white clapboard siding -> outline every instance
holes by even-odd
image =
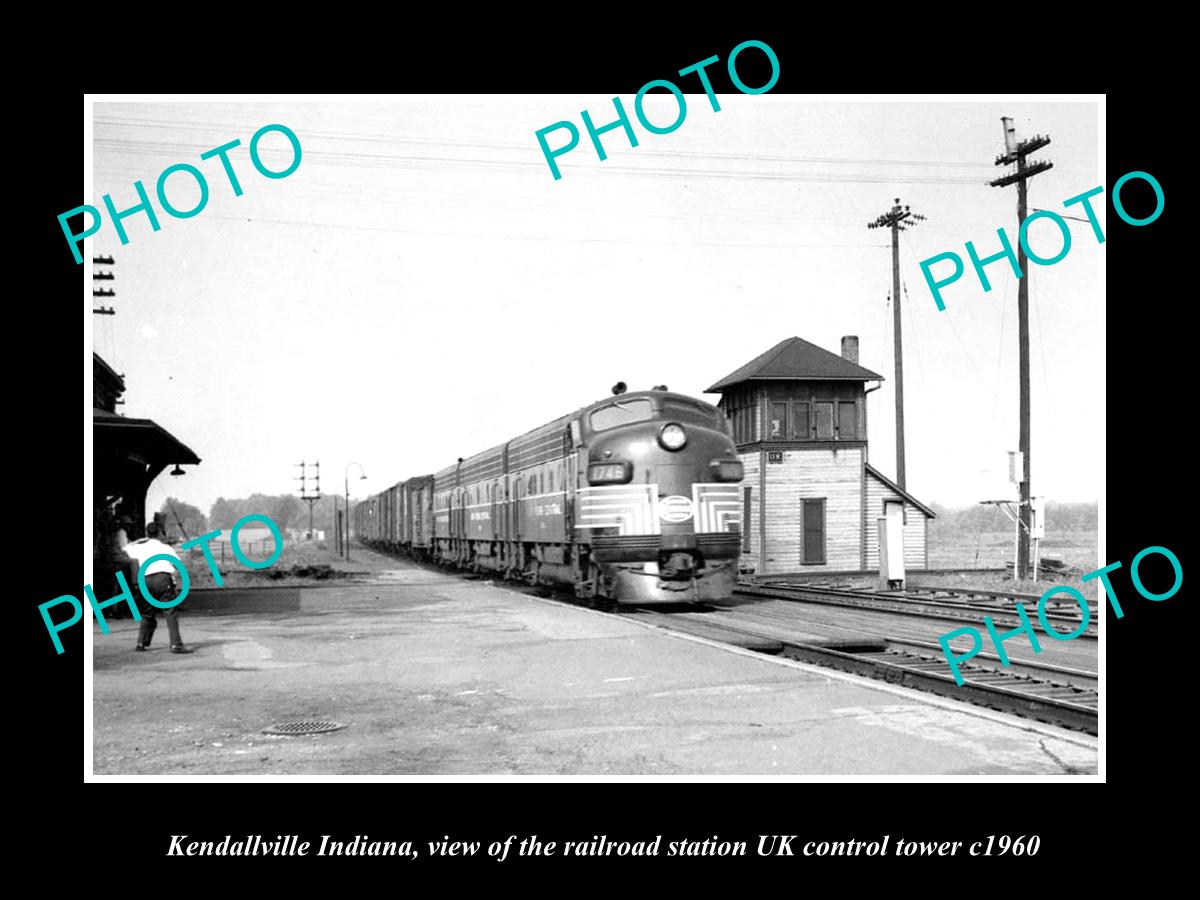
[[[867,511],[865,532],[866,566],[868,570],[878,570],[879,561],[878,519],[884,516],[884,500],[899,501],[903,499],[893,489],[867,470],[866,477],[867,499]],[[903,530],[905,569],[923,570],[927,567],[927,515],[909,501],[904,500],[905,524]]]
[[[764,493],[759,471],[759,450],[741,455],[746,467],[745,484],[752,486],[752,554],[757,574],[835,570],[857,570],[862,564],[862,483],[864,459],[861,448],[783,450],[783,463],[766,463],[766,553],[759,551],[760,510]],[[825,499],[826,552],[824,564],[801,564],[801,499]]]

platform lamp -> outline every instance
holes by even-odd
[[[169,474],[171,476],[182,476],[186,474],[185,470],[183,470],[179,464],[176,464],[172,470]]]
[[[350,462],[345,468],[345,511],[346,515],[345,526],[345,559],[350,562],[350,519],[349,515],[350,505],[350,501],[348,475],[349,468],[356,465],[360,471],[360,480],[366,480],[365,470],[358,462]]]

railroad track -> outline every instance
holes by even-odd
[[[762,583],[740,582],[734,596],[758,599],[770,599],[869,609],[919,617],[959,620],[982,627],[982,615],[991,616],[997,625],[1016,627],[1019,623],[1013,604],[1018,601],[1025,603],[1028,614],[1033,612],[1039,598],[1034,595],[1016,595],[1000,592],[965,590],[951,594],[948,589],[939,589],[947,593],[931,595],[895,591],[875,592],[852,589],[782,583]],[[1046,619],[1064,633],[1076,630],[1082,619],[1081,609],[1073,599],[1052,599],[1047,602]],[[1089,624],[1079,638],[1096,640],[1098,615],[1089,603]]]
[[[669,612],[643,607],[626,607],[620,613],[659,628],[844,671],[1094,735],[1098,734],[1098,682],[1096,672],[1010,657],[1010,666],[1003,666],[996,655],[983,650],[970,661],[958,664],[965,683],[959,687],[951,674],[939,644],[910,637],[863,635],[860,625],[815,623],[824,636],[809,640],[801,639],[807,623],[753,606],[735,607],[700,605]],[[1001,625],[1001,614],[1010,607],[1014,595],[997,592],[994,603],[982,604],[951,600],[796,585],[766,585],[742,583],[736,593],[748,598],[785,600],[890,612],[929,618],[970,620],[981,626],[978,613],[990,614]],[[544,586],[528,587],[482,574],[466,576],[474,580],[492,580],[499,586],[578,606],[589,603]],[[1072,631],[1080,619],[1077,604],[1074,614],[1049,612],[1047,618]],[[1082,637],[1096,637],[1091,627]],[[843,632],[845,637],[831,636],[831,632]]]
[[[1003,667],[995,656],[983,654],[959,666],[964,682],[960,687],[951,675],[939,646],[930,642],[873,637],[824,638],[816,642],[793,639],[777,626],[765,626],[749,621],[733,623],[728,616],[717,618],[709,612],[668,612],[636,607],[622,613],[661,628],[856,674],[1094,735],[1098,734],[1098,686],[1096,673],[1024,660]]]

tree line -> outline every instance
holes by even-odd
[[[1012,532],[1014,526],[1002,510],[992,505],[979,504],[961,507],[947,507],[935,502],[928,505],[937,514],[937,527],[970,532]],[[1045,515],[1048,532],[1093,531],[1098,530],[1098,503],[1094,502],[1070,503],[1047,502]]]
[[[213,530],[229,531],[239,519],[252,514],[266,515],[283,530],[292,529],[307,531],[309,524],[308,504],[295,495],[268,495],[256,493],[246,498],[218,498],[213,504],[207,516],[197,507],[175,498],[167,498],[160,510],[170,538],[186,540]],[[312,527],[316,530],[332,531],[334,515],[334,497],[326,495],[313,504]],[[344,503],[339,501],[338,508],[342,508]]]

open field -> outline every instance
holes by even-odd
[[[357,546],[351,548],[352,559],[348,562],[336,555],[331,541],[285,541],[280,559],[266,569],[252,570],[238,563],[227,541],[212,541],[212,553],[226,586],[237,587],[300,584],[313,584],[327,579],[333,583],[347,578],[366,577],[395,566],[392,560]],[[185,560],[194,588],[215,587],[210,570],[198,548],[193,548]],[[256,537],[239,542],[244,554],[254,562],[268,559],[275,548],[269,536],[265,542]]]
[[[929,525],[929,563],[931,568],[994,568],[1012,564],[1015,550],[1013,533],[966,533],[959,531],[938,529],[936,521]],[[1093,531],[1079,531],[1048,535],[1047,539],[1041,542],[1042,556],[1060,557],[1068,567],[1086,572],[1095,570],[1097,562],[1097,533]]]
[[[931,569],[954,568],[1007,568],[1005,573],[986,573],[952,576],[927,576],[911,572],[910,580],[914,585],[960,583],[964,586],[988,589],[1014,588],[1011,573],[1015,552],[1013,532],[967,532],[960,529],[940,527],[935,519],[929,525],[929,564]],[[1097,531],[1050,532],[1042,544],[1042,555],[1062,558],[1067,570],[1040,570],[1038,582],[1019,582],[1016,589],[1034,594],[1056,585],[1066,584],[1079,587],[1080,576],[1098,568]]]

